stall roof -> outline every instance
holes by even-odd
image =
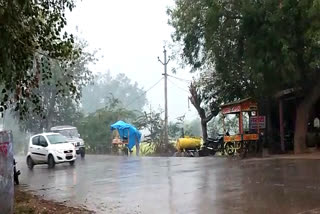
[[[240,104],[247,101],[253,99],[249,97],[250,98],[247,98],[235,101],[221,105],[220,106],[220,107],[224,107],[233,105]]]
[[[227,103],[220,106],[221,108],[221,113],[223,114],[227,114],[243,112],[257,110],[257,103],[251,98],[246,98],[244,99],[238,100],[233,102]]]

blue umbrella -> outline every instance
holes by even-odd
[[[122,121],[118,121],[110,126],[111,127],[111,131],[116,130],[117,130],[119,134],[121,139],[128,139],[128,147],[130,150],[136,145],[136,141],[139,145],[141,138],[141,134],[133,125],[126,123]]]

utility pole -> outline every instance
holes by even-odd
[[[168,145],[168,110],[167,93],[167,66],[170,60],[169,58],[167,61],[167,52],[164,45],[164,52],[163,50],[164,56],[164,62],[161,61],[159,57],[158,56],[158,61],[163,65],[164,65],[164,84],[165,102],[165,135],[164,144],[167,145]]]

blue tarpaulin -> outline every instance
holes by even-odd
[[[119,134],[121,139],[128,139],[128,148],[131,150],[136,144],[137,143],[135,142],[140,143],[141,138],[141,134],[135,127],[130,124],[126,123],[122,121],[119,121],[111,125],[111,131],[116,130],[117,130]]]

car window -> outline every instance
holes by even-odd
[[[33,137],[32,140],[32,144],[35,145],[39,145],[39,136],[35,136],[37,137]]]
[[[46,139],[42,136],[40,136],[39,143],[39,145],[43,146],[47,146],[48,144]]]
[[[78,137],[78,133],[77,129],[66,129],[62,130],[56,130],[53,132],[61,134],[66,137],[70,138],[74,138]]]
[[[50,143],[53,144],[67,143],[67,138],[64,136],[60,134],[56,134],[54,135],[47,135],[47,137]]]

